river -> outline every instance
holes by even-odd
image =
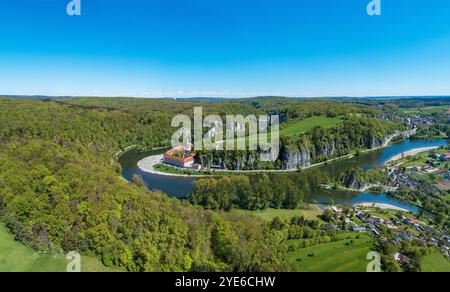
[[[166,176],[147,173],[140,170],[137,165],[139,161],[146,157],[164,152],[165,150],[142,152],[135,150],[130,150],[122,155],[119,161],[122,167],[122,174],[125,179],[130,180],[135,173],[141,175],[149,188],[153,190],[160,190],[172,197],[183,198],[187,197],[193,190],[193,184],[194,178]],[[353,167],[360,167],[366,170],[371,168],[380,167],[385,164],[388,160],[397,155],[413,149],[425,147],[442,146],[449,144],[449,140],[442,139],[424,140],[419,140],[410,139],[389,145],[385,148],[365,153],[355,157],[332,162],[325,165],[320,166],[321,170],[331,175],[335,175],[346,169]],[[328,203],[330,199],[335,203],[344,204],[373,203],[381,203],[388,204],[408,210],[413,211],[417,211],[418,207],[392,199],[385,194],[375,194],[364,192],[358,192],[327,190],[323,190],[312,194],[307,194],[303,200],[307,203]]]

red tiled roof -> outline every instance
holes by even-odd
[[[401,258],[402,263],[407,264],[411,263],[410,262],[410,260],[407,256],[403,256],[402,260]]]
[[[173,153],[181,151],[184,151],[184,148],[181,146],[178,147],[176,147],[164,153],[164,158],[167,159],[168,159],[182,163],[186,163],[189,162],[194,161],[194,157],[191,155],[184,157],[185,158],[174,156]]]

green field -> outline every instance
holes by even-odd
[[[219,170],[209,169],[203,168],[202,170],[198,171],[191,170],[187,169],[184,169],[168,166],[164,164],[160,163],[161,164],[155,164],[153,168],[158,171],[163,173],[180,175],[196,177],[200,176],[205,177],[205,176],[212,177],[221,177],[228,176],[239,175],[242,173],[238,172]]]
[[[400,112],[406,114],[416,114],[420,113],[425,115],[442,114],[450,111],[450,107],[448,106],[435,106],[433,107],[414,108],[410,108],[400,109]]]
[[[161,172],[170,174],[185,175],[196,175],[205,174],[203,173],[195,172],[195,171],[172,167],[162,164],[156,164],[155,166],[154,164],[154,169]]]
[[[411,157],[411,156],[404,157],[396,161],[395,163],[400,165],[404,167],[411,167],[415,166],[420,167],[426,164],[426,162],[430,160],[430,154],[433,153],[438,153],[442,154],[448,151],[444,149],[435,149],[435,150],[423,152],[417,154]],[[438,168],[445,166],[445,162],[441,162],[435,167]]]
[[[334,118],[330,118],[325,116],[315,116],[313,117],[304,119],[291,124],[284,128],[280,132],[280,136],[294,137],[306,132],[312,129],[317,126],[320,126],[324,128],[330,128],[342,122],[342,118],[338,117]]]
[[[317,126],[320,126],[324,128],[330,128],[342,122],[344,120],[340,117],[331,118],[324,116],[316,116],[308,118],[301,120],[297,120],[288,122],[283,125],[280,130],[280,136],[291,137],[293,138],[310,130]],[[239,141],[242,142],[245,138],[245,143],[248,147],[249,143],[250,137],[254,137],[254,141],[258,143],[258,135],[253,136],[248,136],[244,138],[239,138],[234,141],[236,146]],[[271,141],[271,134],[269,130],[268,135],[268,141]]]
[[[436,252],[426,256],[422,259],[422,271],[425,272],[450,272],[450,260],[445,257],[445,256],[438,252]]]
[[[369,261],[366,258],[368,253],[372,250],[372,242],[370,237],[366,234],[359,234],[360,238],[356,238],[357,234],[352,234],[353,244],[350,244],[350,239],[347,239],[336,242],[318,245],[305,248],[301,248],[288,253],[288,259],[296,271],[303,272],[366,272]],[[288,243],[292,244],[293,240]]]
[[[433,180],[431,179],[429,175],[425,174],[414,173],[411,177],[416,180],[422,182],[429,184],[433,184]]]
[[[312,210],[298,209],[294,210],[280,209],[268,209],[256,211],[252,211],[237,209],[230,211],[237,214],[252,215],[257,216],[264,220],[269,221],[276,217],[285,218],[289,219],[295,216],[302,216],[306,219],[310,220],[319,219],[317,216],[321,215],[323,213],[319,210],[313,209]]]
[[[65,272],[67,263],[65,255],[61,254],[55,254],[55,255],[39,253],[19,242],[14,240],[14,236],[10,234],[4,224],[0,223],[0,272]],[[86,272],[107,271],[112,271],[105,267],[95,258],[83,256],[81,260],[81,270]]]

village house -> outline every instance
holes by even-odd
[[[431,237],[428,242],[428,243],[430,246],[434,246],[437,247],[439,243],[439,242],[436,238],[432,237]]]
[[[397,253],[394,255],[394,259],[402,264],[407,265],[411,264],[410,263],[410,258],[405,255],[399,254],[401,253]]]
[[[353,226],[349,229],[352,231],[357,232],[366,232],[366,228],[364,227],[357,226]]]
[[[447,153],[442,154],[439,159],[441,160],[439,161],[447,162],[445,161],[450,161],[450,152],[445,152]]]

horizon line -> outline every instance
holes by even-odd
[[[313,99],[354,98],[369,99],[376,98],[380,99],[385,98],[395,98],[399,99],[404,98],[450,98],[450,94],[446,95],[372,95],[340,95],[318,96],[304,96],[282,95],[260,95],[238,96],[174,96],[163,96],[159,97],[153,96],[143,96],[109,95],[57,95],[35,94],[30,95],[28,94],[0,94],[0,97],[9,97],[32,98],[123,98],[146,99],[217,99],[242,99],[265,98],[281,98],[304,99]]]

